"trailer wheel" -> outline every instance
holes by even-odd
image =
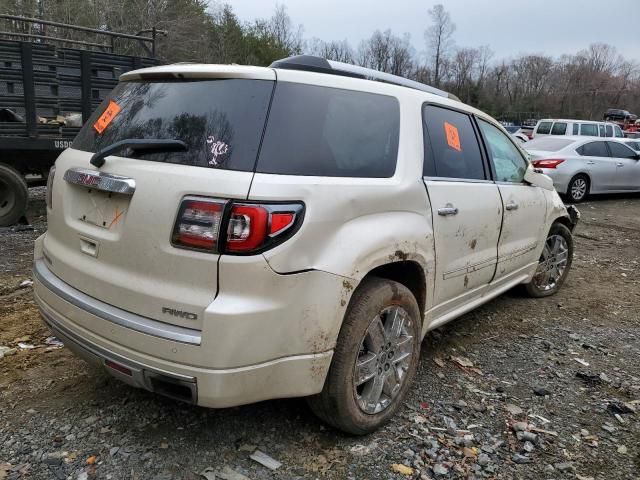
[[[19,172],[12,167],[5,164],[0,164],[0,227],[8,226],[16,223],[26,213],[28,201],[28,189],[26,181]]]

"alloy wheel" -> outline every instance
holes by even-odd
[[[368,414],[377,414],[390,406],[400,391],[407,376],[416,339],[412,334],[411,319],[405,308],[394,305],[383,309],[371,322],[360,346],[359,353],[354,366],[354,378],[353,382],[354,392],[358,405],[362,411]]]
[[[555,288],[564,274],[567,266],[569,253],[569,248],[565,238],[560,235],[555,234],[549,236],[546,241],[538,266],[533,278],[534,283],[541,291],[548,291]]]
[[[571,196],[574,201],[581,201],[586,194],[587,190],[587,181],[583,178],[578,178],[573,181],[571,188]]]

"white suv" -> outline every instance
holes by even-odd
[[[572,259],[572,230],[579,213],[565,208],[548,177],[535,172],[514,140],[492,118],[431,87],[369,70],[306,56],[277,61],[269,68],[185,64],[156,67],[128,73],[81,131],[72,147],[61,154],[49,181],[48,232],[38,239],[35,250],[35,295],[46,324],[71,349],[129,384],[202,406],[226,407],[280,397],[307,396],[314,411],[331,425],[354,434],[368,433],[389,419],[401,405],[417,366],[422,337],[428,332],[521,283],[533,297],[554,294],[566,278]]]

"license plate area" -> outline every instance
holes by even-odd
[[[76,186],[71,186],[73,193],[73,200],[71,204],[72,212],[73,217],[80,221],[106,230],[117,231],[122,227],[127,213],[131,196],[129,195],[103,191],[91,188]]]

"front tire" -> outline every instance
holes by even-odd
[[[18,171],[6,164],[0,164],[0,227],[9,226],[15,224],[26,213],[28,201],[28,188],[26,182],[22,176]]]
[[[416,299],[409,289],[398,282],[376,278],[371,278],[364,281],[355,292],[346,313],[323,390],[317,395],[308,398],[308,403],[315,414],[333,427],[351,434],[362,435],[374,431],[390,420],[401,407],[418,364],[421,340],[421,315]]]
[[[590,183],[589,179],[586,175],[580,174],[572,178],[568,186],[566,196],[574,203],[579,203],[583,201],[589,193],[590,187]]]
[[[573,255],[573,243],[571,231],[565,226],[559,223],[554,223],[551,228],[545,241],[545,245],[539,261],[538,266],[534,275],[529,283],[524,285],[529,296],[536,298],[545,297],[555,294],[560,288],[566,279],[571,268]]]

